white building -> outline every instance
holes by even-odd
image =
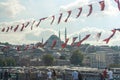
[[[116,55],[118,55],[120,54],[115,52],[117,51],[112,50],[109,46],[99,46],[99,50],[94,53],[89,53],[85,54],[85,57],[83,63],[87,66],[95,68],[102,68],[109,67],[109,65],[114,63],[116,62],[114,61],[118,59],[119,61],[120,56],[117,56],[117,59],[116,59]]]

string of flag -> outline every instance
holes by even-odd
[[[29,26],[30,26],[30,28],[32,31],[34,26],[39,27],[41,23],[42,22],[46,20],[46,19],[50,17],[42,17],[44,18],[40,18],[38,22],[37,23],[36,25],[35,22],[36,24],[36,20],[30,21],[24,22],[26,23],[18,24],[15,26],[11,25],[13,26],[9,26],[0,28],[1,29],[0,31],[3,32],[8,32],[12,31],[15,32],[19,30],[19,31],[23,31],[25,29]],[[78,37],[74,37],[72,42],[71,45],[72,46],[77,46],[77,47],[81,46],[81,45],[85,40],[90,39],[88,38],[92,35],[91,34],[87,34],[86,36],[82,38],[79,42],[76,42],[76,44],[74,44],[77,38]],[[57,24],[60,24],[64,13],[59,13],[59,15],[58,20],[55,15],[53,15],[51,16],[51,20],[50,24],[52,25],[55,21],[56,18],[57,20]],[[118,28],[116,29],[111,30],[112,32],[112,34],[107,38],[103,40],[107,45],[109,42],[115,34],[117,30],[118,31],[120,32],[120,29]],[[72,10],[68,10],[70,11],[67,11],[67,15],[64,21],[64,22],[68,22],[69,18],[70,18],[73,11]],[[89,11],[87,15],[86,15],[87,17],[91,15],[93,11],[93,6],[94,5],[90,4],[87,6],[89,7]],[[105,7],[105,3],[104,0],[99,2],[100,6],[100,10],[103,11],[104,11]],[[79,10],[78,13],[76,14],[76,18],[79,18],[82,12],[83,8],[84,7],[81,7],[77,9]],[[69,39],[68,37],[62,45],[61,43],[61,48],[64,48],[62,49],[66,48],[67,44],[69,40]],[[46,42],[44,43],[40,43],[36,45],[38,46],[33,46],[33,49],[37,47],[37,48],[39,47],[43,47],[48,43]],[[51,45],[51,49],[54,49],[55,45],[56,47],[57,41],[58,40],[53,40],[52,44]],[[120,12],[120,4],[119,0],[114,0],[119,10]],[[102,32],[99,32],[97,35],[97,41],[100,39]],[[26,45],[25,50],[27,50],[30,46],[28,45]],[[15,48],[19,51],[20,50],[20,46],[18,46]],[[9,48],[8,46],[7,48]]]
[[[8,32],[13,31],[14,32],[18,31],[22,31],[28,27],[29,25],[32,31],[34,26],[35,27],[37,28],[41,23],[42,22],[46,20],[46,19],[50,17],[42,17],[44,18],[40,18],[37,23],[37,20],[30,21],[20,24],[15,25],[17,26],[13,26],[7,25],[9,26],[0,28],[1,30],[0,31],[3,32]],[[59,13],[59,18],[57,19],[55,15],[50,16],[51,18],[49,19],[52,19],[50,23],[51,25],[55,22],[55,18],[57,20],[57,24],[60,24],[61,21],[63,16],[63,13]],[[105,7],[105,1],[103,0],[99,2],[101,12],[102,11],[104,11]],[[89,4],[88,7],[89,7],[89,11],[87,15],[86,14],[87,17],[91,15],[93,11],[93,4]],[[68,10],[70,11],[67,11],[67,15],[68,14],[64,21],[64,22],[68,22],[69,19],[73,11],[72,10]],[[83,8],[84,7],[82,7],[78,8],[79,11],[77,15],[76,13],[76,18],[79,18],[80,14],[81,15]],[[120,10],[120,4],[119,0],[114,0],[116,4],[117,5],[119,10]]]

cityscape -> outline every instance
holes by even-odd
[[[0,3],[0,80],[120,80],[120,26],[119,28],[120,22],[119,23],[120,16],[120,0],[59,0],[35,0],[37,1],[31,0],[1,0]]]
[[[80,51],[83,56],[84,56],[82,62],[80,66],[90,67],[95,68],[115,67],[120,67],[120,52],[120,47],[118,46],[109,46],[105,45],[97,46],[89,44],[81,44],[81,46],[80,47],[76,46],[77,42],[72,43],[71,45],[68,44],[67,43],[65,47],[62,46],[62,44],[66,43],[60,39],[60,33],[59,36],[53,35],[50,36],[48,40],[43,43],[44,42],[43,39],[39,42],[34,44],[30,43],[32,44],[15,45],[9,44],[8,42],[4,43],[1,42],[0,48],[1,52],[1,60],[3,57],[3,59],[7,57],[11,57],[11,58],[15,59],[16,63],[16,66],[44,66],[43,62],[42,61],[42,56],[48,54],[52,55],[56,60],[54,61],[56,61],[53,65],[57,66],[72,65],[70,61],[71,56],[74,52],[75,51]],[[65,38],[67,37],[67,33],[65,28]],[[65,57],[65,59],[60,59],[61,56]],[[54,43],[55,42],[56,40],[56,43]],[[53,42],[54,44],[53,46]]]

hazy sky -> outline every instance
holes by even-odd
[[[31,21],[31,23],[34,19],[36,21],[35,23],[36,25],[39,20],[39,19],[44,17],[48,17],[47,19],[42,22],[41,23],[37,29],[34,24],[33,26],[33,30],[30,29],[30,26],[25,29],[24,31],[20,32],[21,31],[13,32],[14,31],[6,32],[0,32],[0,41],[3,42],[8,42],[14,44],[26,44],[38,42],[42,40],[43,37],[44,41],[44,42],[53,34],[54,34],[58,35],[59,29],[61,32],[61,39],[64,40],[64,32],[65,26],[67,29],[67,35],[70,39],[69,43],[71,43],[72,39],[72,37],[75,37],[79,35],[80,34],[82,39],[85,35],[90,34],[91,34],[90,38],[85,41],[84,43],[87,43],[97,45],[106,45],[106,43],[102,40],[110,36],[112,32],[111,31],[112,29],[120,27],[120,12],[118,9],[117,4],[113,1],[115,0],[105,0],[105,9],[104,11],[100,11],[100,7],[99,2],[100,1],[102,0],[0,0],[0,31],[3,27],[14,26],[14,27],[18,24],[26,23],[27,21]],[[120,43],[120,32],[117,32],[107,45],[119,45]],[[67,13],[68,9],[72,11],[70,18],[69,18],[67,23],[64,22],[64,21],[68,14]],[[95,36],[98,32],[102,32],[101,38],[100,38],[99,42],[96,41]],[[92,4],[93,8],[92,14],[89,16],[88,17],[86,16],[89,12],[89,4]],[[77,15],[79,11],[78,8],[82,6],[83,10],[79,18],[76,18],[76,14]],[[63,16],[59,25],[57,22],[59,17],[59,13],[63,12]],[[51,26],[50,23],[52,19],[51,15],[55,15],[55,20]]]

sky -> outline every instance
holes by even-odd
[[[0,41],[3,42],[8,42],[12,44],[27,44],[34,43],[42,41],[42,37],[44,40],[44,42],[52,35],[54,34],[58,36],[58,33],[60,30],[61,34],[61,40],[65,41],[64,36],[65,32],[64,31],[66,27],[67,31],[67,37],[70,38],[69,43],[70,44],[72,40],[73,37],[79,36],[79,34],[81,35],[81,39],[85,37],[85,35],[90,34],[91,34],[90,38],[89,38],[83,43],[88,43],[94,45],[120,45],[120,32],[117,32],[113,38],[112,38],[108,44],[106,44],[103,40],[111,35],[111,30],[115,28],[119,28],[120,26],[120,12],[118,9],[117,5],[114,0],[104,0],[105,2],[105,7],[104,11],[101,11],[100,8],[99,1],[103,1],[101,0],[0,0],[0,29],[1,31],[3,27],[14,26],[14,27],[19,24],[26,23],[27,21],[31,21],[31,22],[35,20],[36,21],[35,24],[37,24],[40,18],[48,17],[46,20],[42,21],[40,25],[36,28],[34,24],[33,26],[33,30],[30,29],[30,24],[24,31],[20,32],[22,31],[12,32],[14,31],[6,32],[1,32],[0,30]],[[93,8],[93,10],[90,16],[85,16],[89,13],[89,9],[88,5],[91,4],[92,4]],[[81,7],[84,9],[83,10],[79,18],[76,18],[76,14],[77,15],[79,11],[78,8],[79,8]],[[63,13],[63,16],[60,23],[58,25],[57,22],[59,17],[59,13]],[[68,11],[71,10],[72,12],[67,22],[64,22],[68,14],[67,11]],[[99,41],[96,40],[96,34],[98,33],[101,32],[102,34]],[[51,26],[50,24],[52,19],[51,15],[53,15],[55,16],[55,20]]]

